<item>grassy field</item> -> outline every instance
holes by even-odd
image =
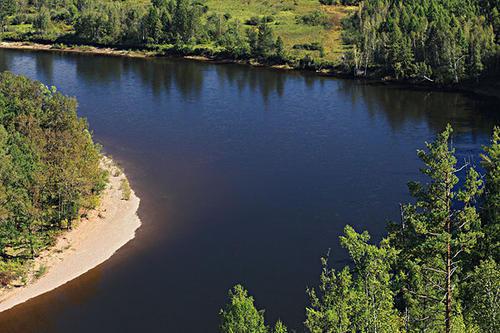
[[[287,48],[290,53],[295,56],[301,57],[306,54],[310,54],[315,57],[319,57],[319,51],[310,51],[293,49],[293,45],[318,42],[324,47],[323,59],[328,61],[337,62],[345,48],[340,37],[341,33],[341,26],[340,22],[343,17],[354,11],[358,7],[334,6],[325,6],[320,4],[319,0],[207,0],[206,2],[210,11],[224,14],[229,13],[233,19],[238,19],[242,22],[244,22],[252,17],[272,16],[274,21],[271,23],[276,34],[282,37]],[[298,20],[299,16],[310,14],[318,10],[326,15],[331,25],[330,27],[306,25]]]
[[[354,11],[358,7],[334,6],[325,6],[320,4],[319,0],[203,0],[209,9],[209,13],[230,14],[231,20],[239,20],[242,24],[242,30],[250,27],[244,23],[253,18],[261,18],[265,16],[272,19],[270,24],[277,35],[282,37],[286,50],[291,57],[297,59],[302,58],[307,54],[315,59],[337,64],[346,48],[341,39],[341,19]],[[62,22],[53,22],[48,30],[44,33],[43,38],[50,40],[54,40],[73,31],[73,27]],[[19,24],[17,25],[9,25],[4,33],[0,37],[16,39],[15,35],[20,36],[34,32],[32,24]],[[320,15],[323,24],[304,23],[302,18],[311,14]],[[315,43],[322,46],[322,50],[307,50],[298,48],[293,46]],[[33,16],[37,14],[34,8],[29,7],[27,14]],[[215,47],[211,44],[205,45],[199,45],[196,47],[204,47],[209,49]],[[148,5],[149,0],[140,0],[144,5]],[[21,40],[25,37],[17,37]]]

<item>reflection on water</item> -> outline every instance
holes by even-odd
[[[354,105],[362,103],[369,115],[383,114],[393,129],[398,130],[407,122],[424,121],[435,131],[442,130],[448,122],[459,132],[489,132],[491,128],[491,120],[497,118],[491,107],[491,103],[481,100],[468,98],[462,94],[434,91],[417,91],[391,86],[364,84],[350,80],[336,80],[338,91]],[[196,62],[173,59],[134,59],[99,56],[92,56],[92,61],[88,61],[88,56],[74,56],[57,53],[40,53],[34,58],[36,65],[36,72],[44,78],[46,82],[53,82],[54,58],[69,63],[75,67],[78,78],[88,84],[106,84],[120,81],[122,76],[137,76],[141,83],[150,87],[154,95],[174,90],[179,92],[186,98],[195,98],[200,96],[204,83],[205,75],[204,66]],[[294,72],[284,74],[279,71],[235,65],[218,65],[214,67],[217,84],[208,82],[213,88],[222,87],[226,85],[237,87],[240,93],[247,89],[260,94],[265,102],[272,93],[283,98],[287,81],[291,78],[303,80],[304,86],[311,90],[323,84],[330,79]],[[17,54],[9,52],[0,52],[0,70],[8,70],[11,66],[12,58],[16,58]]]
[[[478,99],[471,99],[461,94],[435,91],[420,91],[410,90],[393,86],[358,84],[346,80],[339,81],[340,91],[355,104],[360,103],[364,104],[368,113],[373,116],[383,114],[394,130],[399,130],[407,123],[424,122],[435,131],[441,131],[449,122],[456,131],[467,133],[490,133],[492,119],[499,119],[491,102]]]
[[[346,257],[337,240],[345,224],[369,230],[376,240],[383,236],[386,220],[398,218],[398,203],[408,200],[406,181],[420,178],[415,151],[450,123],[456,128],[454,141],[459,157],[478,156],[482,145],[487,143],[493,125],[499,123],[491,102],[473,99],[454,93],[404,90],[396,87],[367,85],[355,81],[330,79],[296,72],[287,72],[235,65],[219,65],[171,59],[138,59],[0,50],[0,68],[40,80],[78,98],[80,115],[87,117],[96,138],[115,159],[122,163],[141,202],[139,214],[143,223],[135,239],[99,268],[54,291],[0,315],[0,332],[73,332],[217,332],[218,312],[224,303],[227,290],[236,283],[243,283],[252,293],[270,321],[281,318],[292,328],[300,330],[306,302],[305,287],[316,284],[320,268],[318,258],[331,248],[332,262],[337,265],[345,262]]]

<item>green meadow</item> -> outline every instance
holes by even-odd
[[[294,49],[294,45],[317,43],[323,46],[323,59],[327,61],[338,62],[346,47],[341,41],[341,19],[356,10],[357,6],[322,6],[318,0],[241,0],[237,1],[231,0],[206,0],[209,11],[224,14],[229,13],[232,19],[238,19],[243,23],[254,17],[270,16],[273,20],[271,24],[275,33],[283,38],[287,51],[298,58],[304,57],[307,53],[316,58],[321,56],[318,50],[313,51],[309,50]],[[317,12],[323,13],[329,21],[329,25],[312,25],[301,22],[299,18]]]

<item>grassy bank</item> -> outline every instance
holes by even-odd
[[[416,48],[403,36],[415,36],[412,26],[399,19],[399,9],[380,5],[374,0],[367,0],[360,6],[338,5],[322,5],[329,1],[311,0],[155,0],[136,1],[92,0],[85,1],[65,0],[60,3],[50,3],[36,9],[34,5],[19,6],[4,18],[0,39],[21,44],[3,44],[7,48],[19,48],[138,57],[161,56],[178,56],[194,59],[270,66],[286,69],[311,70],[322,74],[343,77],[359,77],[366,80],[401,83],[409,86],[450,90],[461,90],[498,97],[500,92],[497,82],[500,59],[500,48],[490,43],[495,31],[488,29],[488,22],[478,26],[478,36],[468,37],[472,44],[461,45],[459,49],[446,49],[458,36],[447,35],[434,43],[432,38],[423,37],[426,45]],[[419,10],[422,21],[432,22],[434,15],[432,7]],[[444,6],[442,11],[451,13],[450,19],[456,19],[454,10]],[[470,24],[473,10],[468,10],[464,23]],[[449,53],[457,56],[453,66],[449,66]],[[435,57],[422,58],[422,54],[436,54],[435,50],[440,50]],[[474,44],[475,40],[491,40],[484,45]],[[425,34],[432,34],[432,29],[428,28]],[[358,3],[355,1],[342,1],[341,3]],[[389,14],[393,16],[389,25]],[[498,56],[493,55],[497,48]]]
[[[275,38],[279,37],[284,43],[284,56],[271,62],[286,63],[293,67],[329,68],[339,65],[343,54],[349,47],[344,44],[341,37],[342,27],[341,20],[358,8],[354,6],[324,6],[317,0],[283,0],[279,1],[255,0],[232,1],[228,0],[207,0],[201,1],[206,11],[197,23],[204,32],[188,41],[158,41],[142,37],[138,39],[124,38],[117,40],[104,40],[83,38],[76,27],[79,17],[83,11],[72,18],[68,8],[53,6],[45,18],[47,22],[43,23],[38,9],[33,6],[18,8],[15,14],[8,16],[4,21],[3,32],[0,32],[0,40],[41,43],[64,47],[65,46],[86,45],[124,49],[140,50],[151,55],[194,55],[222,59],[244,58],[249,61],[265,63],[267,58],[249,54],[236,56],[227,52],[218,39],[205,35],[214,17],[223,17],[223,24],[227,25],[238,22],[239,35],[246,36],[247,30],[256,28],[259,22],[264,20],[271,30]],[[141,15],[146,16],[145,11],[153,5],[148,1],[141,1],[130,5]],[[305,62],[299,63],[302,58]],[[145,23],[141,22],[141,28]]]

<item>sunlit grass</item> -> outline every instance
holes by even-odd
[[[229,13],[232,19],[237,19],[244,22],[253,16],[273,16],[274,22],[271,23],[277,35],[282,37],[286,47],[292,55],[300,57],[306,54],[310,54],[315,57],[319,57],[319,51],[292,50],[292,47],[297,44],[301,44],[317,42],[323,45],[324,49],[324,60],[335,62],[339,60],[344,49],[340,36],[341,32],[341,27],[340,23],[342,18],[354,11],[358,7],[330,6],[324,6],[320,4],[319,0],[207,0],[206,2],[210,11],[224,14]],[[321,26],[309,26],[298,22],[296,17],[318,10],[322,11],[327,14],[333,25],[331,28],[325,28]]]

